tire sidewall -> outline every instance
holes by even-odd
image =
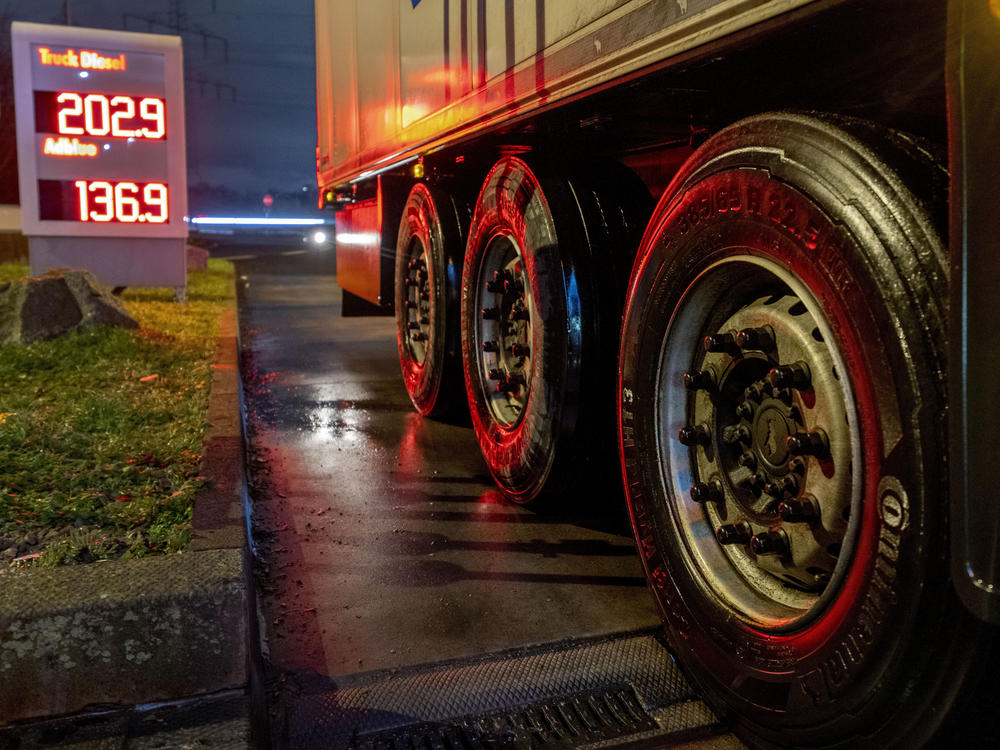
[[[554,462],[564,424],[563,409],[570,383],[578,378],[579,347],[567,333],[567,297],[564,281],[564,266],[553,216],[540,181],[523,160],[507,157],[496,164],[486,178],[476,204],[467,243],[462,275],[461,312],[462,360],[471,419],[482,452],[492,476],[511,499],[522,504],[533,501],[544,488]],[[481,311],[477,305],[480,268],[492,239],[505,235],[516,245],[523,259],[526,279],[533,305],[531,376],[531,388],[521,418],[509,427],[497,423],[483,394],[489,383],[484,384],[475,335]]]
[[[416,409],[426,417],[441,412],[441,389],[446,363],[446,344],[448,320],[447,277],[446,269],[447,261],[446,242],[438,203],[443,196],[435,195],[424,183],[416,183],[411,190],[403,209],[396,248],[394,290],[398,354],[405,387]],[[424,249],[431,294],[431,321],[423,362],[417,362],[406,342],[408,313],[405,303],[407,293],[404,279],[410,274],[406,264],[410,258],[409,247],[414,240],[420,241]]]
[[[632,519],[646,574],[683,662],[716,700],[716,708],[732,707],[756,735],[783,741],[825,726],[830,744],[868,722],[892,697],[877,689],[910,659],[928,659],[928,635],[905,639],[928,596],[941,595],[941,581],[927,576],[928,560],[942,553],[941,534],[930,533],[942,506],[923,494],[942,485],[942,477],[927,468],[935,449],[937,405],[927,394],[935,389],[912,363],[928,353],[919,351],[920,323],[900,296],[890,263],[873,261],[872,250],[882,247],[863,211],[835,210],[834,189],[802,164],[742,145],[738,142],[709,146],[703,159],[678,177],[654,214],[633,270],[620,355],[619,421],[621,459]],[[766,633],[713,602],[665,530],[673,522],[666,508],[672,501],[654,452],[638,448],[655,444],[660,351],[670,316],[688,285],[711,264],[746,249],[792,272],[809,288],[823,310],[850,371],[864,447],[863,512],[851,567],[836,599],[806,626],[785,634]],[[805,186],[812,198],[791,185]]]

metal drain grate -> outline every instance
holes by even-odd
[[[277,713],[272,728],[276,748],[340,750],[474,750],[480,748],[574,748],[589,746],[613,747],[619,739],[666,735],[716,725],[716,719],[700,702],[659,640],[648,632],[520,650],[482,658],[383,673],[345,676],[323,684],[289,675],[277,698]]]
[[[659,729],[658,725],[642,706],[630,685],[613,688],[580,694],[567,698],[539,702],[531,706],[497,712],[484,716],[464,718],[444,725],[424,725],[357,738],[350,744],[350,750],[412,750],[416,748],[442,748],[448,750],[493,750],[497,748],[525,749],[562,748],[577,748],[584,744],[604,741]]]

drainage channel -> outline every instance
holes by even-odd
[[[719,736],[723,729],[709,709],[700,701],[654,632],[642,632],[587,641],[516,650],[477,659],[351,676],[325,685],[288,682],[282,688],[273,717],[272,735],[278,747],[365,750],[517,748],[597,748],[630,746],[669,747],[701,738],[705,747],[740,747],[731,737]]]

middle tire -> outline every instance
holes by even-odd
[[[567,490],[581,478],[591,484],[617,479],[608,437],[613,434],[615,413],[607,407],[615,384],[618,320],[631,262],[652,203],[642,186],[610,169],[602,177],[600,189],[589,186],[586,180],[540,177],[521,159],[505,156],[488,173],[475,205],[463,267],[461,303],[462,359],[471,418],[480,447],[492,477],[510,499],[524,505]]]

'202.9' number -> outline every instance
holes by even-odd
[[[141,187],[133,182],[118,182],[77,180],[73,183],[77,190],[79,211],[78,218],[82,221],[162,224],[168,220],[167,186],[161,183],[147,183]]]
[[[164,100],[153,97],[147,97],[137,100],[131,97],[121,95],[110,98],[101,94],[89,94],[85,96],[72,92],[62,92],[55,99],[60,106],[57,113],[59,133],[65,135],[86,135],[97,137],[105,136],[131,138],[163,139],[166,129]]]

